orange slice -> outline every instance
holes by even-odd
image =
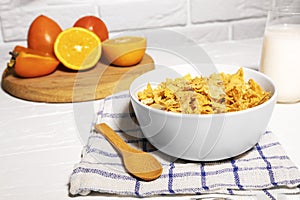
[[[54,51],[57,58],[63,65],[71,69],[76,70],[83,70],[88,69],[96,65],[99,60],[101,56],[102,49],[101,48],[101,42],[98,36],[94,33],[89,30],[83,28],[77,27],[73,27],[68,29],[67,29],[62,32],[58,35],[54,44]]]
[[[103,42],[102,45],[103,54],[108,62],[119,66],[131,66],[136,64],[140,62],[142,59],[145,53],[146,47],[146,38],[134,36],[123,36],[125,37],[121,37],[113,39],[108,39]]]

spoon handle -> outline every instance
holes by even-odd
[[[95,128],[97,132],[102,133],[113,146],[121,153],[128,151],[131,152],[142,152],[139,150],[135,149],[130,146],[125,142],[124,141],[114,130],[105,123],[101,123],[96,125],[95,124]]]

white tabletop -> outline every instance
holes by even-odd
[[[96,112],[99,101],[81,103],[51,104],[31,102],[18,99],[9,95],[0,89],[0,196],[4,199],[71,199],[68,195],[68,181],[74,165],[80,161],[80,156],[83,145],[82,138],[79,136],[82,131],[89,131]],[[295,163],[297,167],[300,167],[300,157],[298,153],[300,149],[299,141],[300,127],[300,103],[295,104],[276,104],[272,118],[269,125],[269,130],[273,131],[291,159]],[[258,66],[260,54],[261,40],[250,40],[252,41],[229,42],[202,45],[214,62],[222,64],[232,64],[250,67],[254,68]],[[152,56],[156,64],[161,65],[174,65],[181,61],[163,52],[149,50],[148,54]],[[88,197],[78,197],[75,199],[107,199],[108,197],[90,196]],[[93,109],[88,109],[82,112],[78,113],[78,109],[88,107]],[[231,49],[230,54],[228,49]]]

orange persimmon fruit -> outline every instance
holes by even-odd
[[[28,78],[38,77],[47,75],[55,71],[60,62],[54,57],[49,55],[49,54],[41,51],[28,48],[20,46],[16,46],[13,51],[9,53],[13,56],[8,64],[8,68],[12,67],[17,75],[21,77]]]
[[[109,35],[108,30],[105,23],[99,18],[95,16],[84,16],[80,18],[74,23],[73,27],[80,27],[85,28],[93,32],[100,38],[101,42],[102,42],[109,38]]]
[[[54,43],[58,34],[63,31],[56,21],[44,15],[39,15],[41,16],[36,17],[32,23],[31,24],[28,31],[27,40],[28,48],[45,52],[49,54],[54,56]]]

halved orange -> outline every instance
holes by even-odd
[[[83,70],[88,69],[96,65],[99,60],[101,56],[102,49],[101,42],[99,38],[96,34],[89,30],[83,28],[77,27],[74,27],[67,29],[62,32],[58,35],[54,44],[54,51],[57,58],[63,65],[71,69],[76,70]]]
[[[119,66],[131,66],[136,64],[140,62],[142,59],[145,53],[146,47],[146,38],[142,37],[134,36],[123,36],[125,37],[120,37],[113,39],[108,39],[103,42],[102,43],[102,47],[103,53],[107,61],[112,64]]]

